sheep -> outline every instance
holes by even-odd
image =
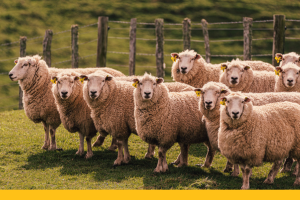
[[[296,64],[300,67],[300,57],[297,53],[293,52],[291,52],[287,54],[276,53],[275,55],[275,57],[276,55],[275,60],[277,60],[277,62],[281,61],[279,66],[282,67],[288,63],[290,62]]]
[[[15,67],[9,72],[9,76],[12,81],[19,81],[19,84],[23,92],[23,101],[25,113],[29,119],[36,123],[42,122],[45,132],[45,142],[41,149],[48,150],[62,150],[56,147],[55,134],[57,128],[61,123],[52,92],[51,91],[52,85],[50,81],[52,76],[54,76],[63,71],[63,69],[48,68],[46,61],[42,60],[40,56],[36,55],[31,57],[32,56],[21,57],[15,61]],[[91,73],[90,68],[88,71],[84,71],[84,69],[66,69],[67,72],[74,71],[83,71],[86,73]],[[98,71],[102,69],[96,68],[92,70]],[[50,145],[49,132],[51,136],[51,143]]]
[[[280,67],[276,67],[276,75],[278,75],[278,77],[276,77],[275,90],[275,92],[300,92],[300,76],[299,78],[300,67],[295,64],[290,62]]]
[[[223,83],[229,87],[232,91],[251,92],[259,93],[268,92],[274,92],[275,82],[275,76],[274,72],[262,71],[253,71],[251,67],[249,65],[241,64],[242,63],[235,61],[233,61],[229,63],[225,63],[221,64],[222,68],[224,71],[220,77],[219,82]]]
[[[174,62],[173,63],[171,72],[174,81],[185,83],[191,85],[191,86],[200,88],[206,83],[210,81],[218,81],[221,74],[220,64],[213,64],[207,63],[198,53],[193,50],[187,50],[180,53],[171,53],[171,57]],[[235,61],[245,65],[249,65],[255,70],[274,71],[274,67],[270,64],[259,61],[243,61],[236,59]]]
[[[197,105],[198,103],[196,95],[192,92],[169,92],[167,88],[163,83],[163,78],[156,78],[146,73],[142,78],[133,80],[136,85],[136,89],[134,89],[134,115],[137,132],[140,138],[147,143],[159,146],[159,160],[154,172],[166,172],[168,169],[168,165],[166,161],[166,152],[173,146],[175,142],[179,143],[181,150],[180,156],[177,158],[181,161],[177,163],[179,167],[187,165],[188,149],[190,144],[202,142],[208,146],[209,149],[208,158],[211,154],[208,139],[205,127],[201,120],[202,116],[201,112],[197,112]]]
[[[199,104],[199,111],[203,114],[203,118],[212,150],[214,151],[219,149],[218,144],[218,130],[220,126],[220,105],[219,103],[224,96],[228,95],[233,92],[224,84],[217,82],[209,82],[201,88],[195,88],[196,93],[201,93]],[[270,103],[280,102],[287,101],[296,103],[300,104],[300,93],[292,92],[291,93],[283,92],[274,93],[270,92],[271,93],[244,93],[247,97],[251,98],[254,106],[258,106],[263,105]],[[283,172],[289,171],[293,162],[290,157],[286,162],[282,171]],[[223,172],[228,172],[232,170],[232,166],[231,163],[227,163],[226,167]],[[234,170],[231,176],[236,176],[239,174],[239,170],[238,166],[234,166]],[[210,166],[213,159],[211,157],[211,162],[207,164]],[[293,174],[297,173],[297,166]]]
[[[240,165],[243,173],[243,184],[241,189],[250,189],[249,179],[253,167],[262,165],[263,161],[270,162],[275,162],[267,178],[263,183],[272,184],[282,162],[285,157],[290,156],[300,162],[300,105],[295,103],[287,102],[281,102],[273,103],[261,106],[253,106],[250,98],[241,93],[232,93],[223,98],[224,105],[220,109],[220,128],[218,134],[218,145],[222,154],[231,162]],[[294,185],[300,185],[300,173],[298,172]]]
[[[83,98],[83,85],[79,79],[79,74],[75,73],[67,73],[63,72],[55,76],[53,76],[51,80],[54,82],[52,90],[60,117],[62,123],[67,130],[72,133],[78,132],[80,140],[79,148],[76,154],[82,156],[84,153],[84,137],[86,137],[87,147],[87,153],[85,157],[86,159],[91,158],[93,154],[91,146],[91,139],[96,135],[97,131],[91,117],[91,111],[87,104]]]

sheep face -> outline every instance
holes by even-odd
[[[240,82],[243,75],[245,71],[246,70],[250,69],[250,67],[246,65],[236,64],[235,63],[231,64],[224,63],[222,64],[221,65],[221,69],[224,69],[226,74],[226,78],[227,82],[231,85],[238,85]]]
[[[202,101],[203,104],[205,109],[209,110],[213,110],[216,106],[216,105],[220,99],[222,97],[228,92],[225,88],[224,90],[223,88],[216,85],[213,85],[213,86],[209,84],[208,86],[207,84],[203,86],[204,87],[200,89],[196,88],[195,91],[201,91],[201,95]]]
[[[35,59],[28,57],[24,57],[26,58],[20,58],[16,60],[15,59],[15,64],[16,64],[14,68],[9,72],[9,76],[12,81],[22,80],[26,78],[27,78],[28,75],[33,75],[35,72],[37,68],[36,69],[36,64],[37,64]]]
[[[300,56],[297,54],[293,52],[286,54],[276,53],[275,57],[276,56],[281,62],[280,63],[280,67],[282,67],[288,63],[290,62],[295,64],[299,66],[300,68]]]
[[[95,99],[99,97],[106,82],[112,80],[112,77],[108,76],[94,75],[87,76],[81,75],[80,78],[87,82],[87,86],[89,94],[89,96],[91,99]]]
[[[171,55],[175,60],[178,59],[179,65],[179,66],[178,70],[183,74],[187,74],[193,67],[195,60],[200,59],[201,57],[201,56],[192,50],[187,50],[178,54],[176,53],[172,53]]]
[[[139,80],[140,79],[133,79],[134,84],[136,85],[137,89],[139,89],[141,95],[144,101],[145,100],[151,100],[158,84],[162,83],[164,81],[162,78],[158,78],[156,79],[153,77],[147,74],[144,77]]]
[[[294,87],[297,82],[299,75],[300,69],[297,65],[292,63],[289,63],[281,67],[278,67],[275,69],[281,73],[283,83],[285,87],[290,88]]]
[[[231,96],[223,97],[221,103],[226,105],[226,110],[228,117],[229,115],[232,120],[238,120],[243,115],[244,109],[245,104],[251,101],[250,98],[238,95],[229,95]]]
[[[52,80],[56,81],[56,85],[58,94],[60,95],[61,99],[68,99],[71,95],[73,91],[74,85],[77,83],[74,81],[79,80],[79,77],[77,76],[64,75],[60,77],[52,77]]]

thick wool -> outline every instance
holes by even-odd
[[[121,77],[126,76],[123,73],[117,70],[110,68],[105,67],[103,68],[63,68],[65,69],[57,68],[49,68],[49,72],[51,75],[52,76],[56,76],[60,73],[65,72],[63,73],[68,73],[77,72],[79,74],[83,75],[87,75],[98,71],[107,73],[114,77]]]
[[[293,63],[297,64],[300,68],[300,57],[297,53],[293,52],[289,52],[291,53],[283,54],[276,54],[276,56],[282,57],[282,61],[281,59],[279,66],[282,67],[290,62]]]
[[[153,91],[153,95],[151,99],[146,101],[142,98],[139,85],[134,91],[134,105],[135,103],[134,114],[136,123],[137,133],[142,140],[148,143],[159,147],[159,160],[158,165],[155,171],[158,172],[163,172],[167,170],[167,166],[165,156],[166,151],[173,146],[175,142],[179,143],[182,149],[184,145],[188,146],[190,144],[203,142],[207,143],[208,141],[206,130],[204,124],[201,120],[202,116],[201,112],[197,112],[198,103],[197,98],[194,92],[175,92],[169,93],[165,84],[161,83],[156,86]],[[148,80],[155,82],[155,78],[146,74],[140,82]],[[184,158],[186,163],[180,163],[180,165],[187,164],[187,152],[181,152]],[[159,166],[160,164],[164,167]]]
[[[275,92],[300,92],[300,76],[295,80],[296,82],[294,86],[292,87],[286,87],[284,83],[283,82],[283,72],[279,73],[279,76],[276,76],[275,88]],[[299,71],[300,67],[295,64],[291,63],[289,63],[282,66],[281,67],[283,71],[289,69],[294,69],[298,71]]]
[[[276,162],[282,160],[290,155],[293,158],[300,160],[300,105],[289,102],[282,102],[269,104],[262,106],[255,106],[250,102],[244,104],[244,109],[241,118],[237,120],[233,120],[229,117],[225,106],[222,106],[220,110],[221,114],[220,123],[220,127],[218,135],[219,140],[218,144],[222,154],[231,162],[251,169],[253,167],[262,165],[263,161],[270,162]],[[299,184],[300,177],[298,174],[295,184]],[[232,95],[241,95],[233,93]],[[247,190],[247,187],[242,188]]]
[[[232,91],[239,91],[247,93],[250,92],[260,93],[267,92],[274,92],[275,84],[275,74],[274,72],[262,71],[253,71],[250,66],[250,68],[246,70],[245,70],[244,69],[244,65],[240,65],[239,63],[235,62],[230,62],[232,63],[228,63],[228,65],[227,69],[223,72],[222,73],[220,77],[219,82],[223,83],[229,87]],[[235,85],[230,84],[227,79],[227,71],[234,67],[236,67],[240,69],[240,71],[244,70],[242,75],[239,83]]]
[[[90,158],[93,154],[91,150],[91,139],[96,135],[97,131],[91,117],[91,110],[88,106],[83,97],[83,84],[78,80],[74,80],[73,90],[68,99],[62,99],[57,88],[57,84],[53,84],[52,90],[55,100],[60,116],[61,121],[65,128],[67,130],[72,133],[78,132],[80,134],[80,138],[82,141],[85,136],[88,144],[88,150],[86,158]],[[57,75],[57,79],[62,78],[73,78],[80,75],[76,73],[61,73]],[[83,146],[80,146],[79,150],[78,150],[77,154],[82,155],[83,153]]]

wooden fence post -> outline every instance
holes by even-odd
[[[53,33],[53,31],[49,29],[47,31],[46,29],[45,36],[43,42],[43,56],[45,61],[49,68],[50,66],[51,68],[51,45]]]
[[[163,28],[164,20],[162,19],[156,19],[155,22],[156,40],[156,60],[157,72],[156,76],[159,77],[164,77],[164,66],[163,68],[164,60],[164,50],[163,52],[164,42]]]
[[[23,37],[20,37],[20,57],[25,57],[26,55],[26,42],[27,38],[25,36],[21,36]],[[23,96],[23,92],[20,86],[19,87],[19,109],[24,109],[23,104],[23,100],[22,102]]]
[[[252,18],[244,17],[243,18],[243,25],[244,45],[244,60],[251,60],[252,48],[252,24],[253,20]]]
[[[191,30],[190,28],[191,24],[191,20],[187,18],[186,17],[183,21],[183,50],[190,49],[190,44],[191,34]]]
[[[98,36],[97,55],[97,59],[96,66],[99,67],[105,67],[106,65],[107,44],[108,32],[108,17],[107,17],[102,16],[98,17]]]
[[[137,20],[136,18],[132,18],[131,20],[130,27],[130,32],[129,34],[130,38],[130,42],[129,46],[130,50],[129,55],[129,75],[135,75],[135,65],[136,47],[136,26]]]
[[[272,58],[272,62],[273,66],[277,66],[279,65],[275,60],[275,54],[278,53],[284,53],[285,34],[285,15],[273,15],[273,30],[274,28],[273,41]]]
[[[78,68],[79,64],[79,60],[78,47],[78,25],[72,25],[71,28],[71,37],[72,59],[72,68]]]
[[[205,49],[206,55],[205,59],[207,63],[210,63],[210,53],[209,38],[208,29],[207,25],[208,25],[207,21],[204,19],[201,20],[202,26],[203,34],[205,42]]]

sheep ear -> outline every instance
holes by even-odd
[[[226,94],[228,91],[226,89],[222,89],[221,92],[221,94]]]
[[[171,53],[171,57],[175,58],[179,58],[179,57],[178,53]]]
[[[56,84],[57,80],[57,77],[52,77],[51,80],[52,83],[55,84]]]
[[[195,59],[196,60],[202,58],[200,54],[196,54]]]
[[[85,75],[81,75],[80,78],[81,79],[84,81],[88,80],[88,76]]]
[[[225,98],[224,96],[221,100],[220,104],[223,105],[227,105],[225,103],[227,100],[226,96]]]
[[[18,59],[17,59],[14,61],[15,65],[18,63]]]
[[[135,83],[137,83],[135,82],[139,83],[139,80],[136,78],[131,81]]]
[[[276,67],[276,71],[281,72],[283,71],[281,67]]]
[[[248,103],[249,101],[250,103],[251,99],[247,97],[246,96],[244,101]]]
[[[281,61],[283,57],[284,56],[280,53],[277,53],[276,52],[275,57],[278,57]]]
[[[225,97],[224,96],[221,100],[225,102],[227,101],[227,98]]]
[[[75,75],[74,80],[79,80],[79,78],[80,77],[76,76]]]
[[[221,70],[224,72],[228,67],[226,63],[222,63],[221,66]]]
[[[201,88],[195,88],[194,90],[197,96],[200,97],[202,92]]]
[[[108,75],[107,75],[105,79],[105,81],[109,81],[112,80],[113,77],[112,77]]]
[[[244,68],[244,70],[246,70],[250,69],[250,66],[246,65]]]
[[[157,84],[163,83],[164,81],[164,79],[162,78],[157,78],[156,81]]]

